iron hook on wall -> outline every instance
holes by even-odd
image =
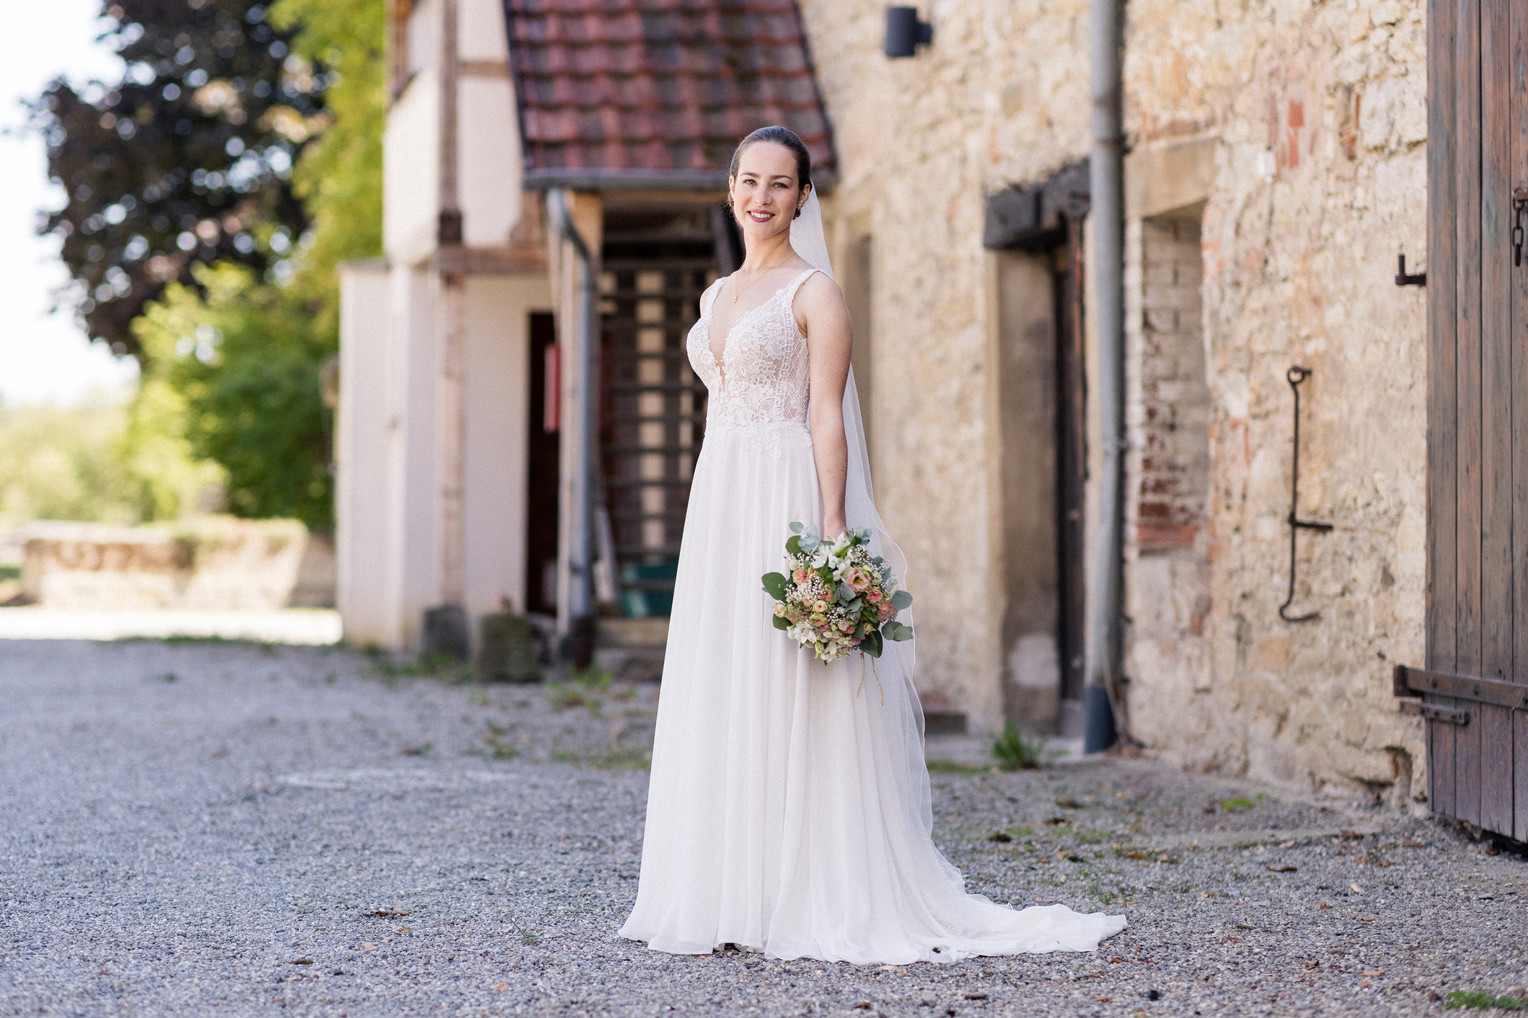
[[[1279,615],[1284,621],[1294,623],[1318,619],[1320,612],[1312,612],[1300,615],[1290,615],[1289,610],[1295,596],[1297,561],[1297,535],[1302,528],[1324,533],[1333,529],[1333,524],[1308,521],[1300,519],[1298,513],[1298,488],[1299,468],[1300,400],[1299,385],[1312,374],[1312,369],[1300,366],[1291,366],[1285,375],[1292,389],[1294,401],[1293,445],[1291,484],[1291,506],[1288,518],[1290,526],[1290,558],[1288,591],[1286,599],[1279,607]]]
[[[1398,258],[1398,271],[1395,277],[1395,286],[1406,286],[1411,285],[1426,286],[1427,274],[1425,270],[1419,273],[1408,273],[1406,267],[1406,259],[1404,253],[1399,253]]]

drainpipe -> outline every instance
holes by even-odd
[[[578,307],[573,330],[574,355],[563,360],[563,371],[571,371],[572,400],[567,412],[574,427],[563,430],[564,438],[573,438],[569,483],[564,483],[560,509],[562,516],[560,556],[566,561],[558,576],[565,579],[565,589],[559,591],[558,633],[566,642],[565,650],[576,666],[587,667],[593,651],[592,532],[594,477],[595,300],[596,279],[591,251],[572,221],[568,191],[556,188],[548,194],[548,207],[556,231],[569,244],[578,260]],[[559,342],[569,334],[560,330]]]
[[[1123,186],[1122,65],[1123,0],[1091,0],[1090,75],[1092,150],[1089,164],[1096,289],[1095,317],[1098,341],[1100,415],[1103,467],[1100,488],[1100,530],[1090,632],[1085,713],[1084,753],[1101,752],[1114,742],[1114,714],[1111,704],[1121,658],[1121,589],[1124,458],[1125,441],[1123,327]]]

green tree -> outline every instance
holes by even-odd
[[[319,530],[332,527],[332,487],[329,474],[329,416],[322,398],[318,369],[329,349],[313,327],[311,304],[295,287],[258,286],[249,267],[225,263],[193,269],[197,288],[173,282],[134,324],[134,333],[147,358],[141,392],[152,393],[163,383],[184,401],[180,424],[193,455],[218,463],[226,474],[225,500],[232,513],[249,517],[292,516]]]
[[[282,263],[308,226],[306,210],[292,188],[291,169],[306,143],[326,122],[321,98],[328,79],[324,70],[291,50],[291,32],[271,25],[261,0],[107,0],[102,12],[109,25],[102,37],[125,61],[124,79],[113,85],[94,83],[79,90],[60,78],[33,105],[34,123],[47,139],[50,176],[66,190],[66,205],[48,214],[42,229],[61,238],[63,258],[74,281],[62,299],[75,305],[90,336],[109,342],[118,353],[138,353],[130,322],[171,280],[196,285],[190,267],[223,259],[246,264],[263,273]]]

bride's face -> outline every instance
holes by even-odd
[[[782,232],[788,232],[796,211],[805,202],[808,191],[800,186],[797,177],[796,156],[787,148],[779,143],[762,141],[749,145],[741,154],[737,175],[729,180],[729,190],[735,215],[745,236],[760,239],[771,237]]]

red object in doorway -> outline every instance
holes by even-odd
[[[560,421],[560,347],[556,343],[548,345],[545,349],[544,371],[543,430],[548,433],[555,433],[559,431]]]

